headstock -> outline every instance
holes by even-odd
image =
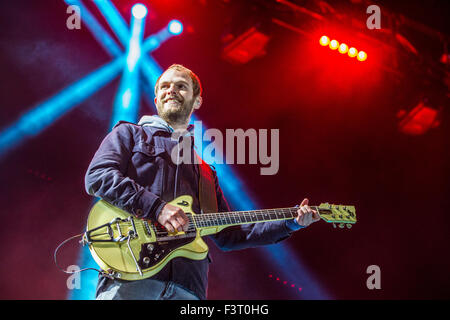
[[[344,224],[349,228],[357,222],[356,215],[356,210],[354,206],[344,205],[335,205],[327,203],[323,203],[317,208],[321,218],[328,223],[333,223],[333,225],[336,229],[335,223],[339,223],[339,228],[344,228]]]

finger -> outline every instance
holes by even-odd
[[[304,206],[299,209],[302,210],[303,213],[306,214],[312,211],[311,210],[308,206]]]
[[[299,214],[297,218],[297,223],[298,221],[299,225],[303,226],[304,225],[305,215],[301,212],[299,210]]]
[[[175,231],[177,232],[183,229],[182,228],[182,227],[180,223],[177,223],[179,222],[175,219],[173,220],[170,221],[170,222],[172,225]]]
[[[178,218],[178,223],[180,224],[180,228],[179,231],[187,231],[188,227],[189,227],[189,223],[187,223],[183,220],[180,218]]]
[[[184,220],[181,224],[180,222],[180,227],[179,231],[181,232],[182,231],[186,231],[189,226],[189,221],[187,224]]]
[[[300,209],[297,211],[298,217],[297,215],[297,220],[298,222],[302,220],[304,216],[304,212]]]
[[[314,209],[313,213],[313,217],[315,221],[317,221],[321,219],[320,214],[316,211]]]
[[[300,205],[301,206],[308,205],[309,200],[306,198],[305,198]]]
[[[184,218],[179,215],[176,218],[177,221],[183,229],[185,228],[188,223],[188,221],[184,219]]]
[[[177,210],[178,215],[183,219],[186,223],[190,221],[189,220],[185,212],[180,208],[177,208],[180,210]]]
[[[172,226],[169,222],[168,222],[164,224],[164,226],[167,230],[169,233],[173,233],[174,231],[173,227]]]

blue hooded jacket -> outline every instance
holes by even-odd
[[[199,178],[199,169],[198,164],[174,163],[171,158],[172,149],[179,143],[172,136],[173,130],[164,120],[157,116],[145,116],[136,124],[120,121],[104,139],[94,156],[85,174],[85,187],[88,194],[101,198],[137,217],[157,221],[157,216],[166,203],[181,195],[190,195],[193,199],[193,211],[199,215],[200,210],[198,190]],[[221,250],[236,250],[276,243],[289,237],[297,227],[290,221],[274,221],[254,224],[246,224],[227,228],[218,233],[203,238],[207,244],[210,237]],[[197,261],[181,257],[174,258],[159,272],[152,279],[174,282],[196,294],[201,299],[206,299],[209,263],[211,260],[209,254],[207,259]],[[219,212],[227,212],[231,211],[220,187],[215,171],[213,170]],[[111,280],[101,276],[97,288],[97,295],[107,281],[125,281],[123,280]],[[191,146],[194,146],[192,134],[184,137],[192,140]],[[194,158],[194,147],[191,151]]]

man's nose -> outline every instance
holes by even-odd
[[[171,84],[168,89],[168,93],[176,93],[176,89],[175,91],[176,87],[175,84]]]

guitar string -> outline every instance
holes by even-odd
[[[231,224],[236,223],[231,220],[233,219],[239,223],[251,223],[260,221],[258,220],[247,220],[243,217],[257,216],[257,218],[270,216],[269,217],[275,220],[279,219],[281,214],[284,216],[280,219],[286,219],[295,218],[292,216],[286,216],[286,213],[292,214],[293,209],[297,210],[297,208],[284,208],[282,209],[264,209],[267,210],[276,210],[279,212],[272,212],[250,211],[242,211],[226,212],[203,214],[197,215],[187,214],[189,221],[189,225],[202,224],[202,223],[207,224],[213,221],[222,221],[227,220],[225,224]],[[154,226],[154,224],[150,222],[149,226],[150,225]],[[193,217],[194,223],[192,220]]]
[[[209,227],[211,222],[218,221],[226,222],[224,224],[242,224],[258,222],[250,219],[250,221],[244,219],[244,216],[260,216],[275,215],[275,218],[271,220],[277,220],[277,212],[265,212],[268,211],[282,211],[283,214],[292,213],[293,209],[298,210],[295,206],[294,208],[266,209],[262,210],[242,211],[226,212],[214,213],[210,213],[198,215],[187,214],[189,220],[188,229],[184,232],[185,234],[191,232],[196,231],[196,225],[200,227]],[[146,223],[155,232],[156,236],[166,236],[170,234],[164,227],[158,224],[156,225],[153,223]],[[131,223],[122,223],[121,226],[131,226]],[[292,218],[289,216],[283,216],[282,220]],[[141,225],[141,229],[147,229],[147,227]],[[234,223],[231,219],[235,219]],[[138,223],[136,227],[140,226]],[[241,216],[239,220],[239,215]]]
[[[249,223],[257,222],[260,220],[251,220],[245,219],[252,216],[257,216],[257,218],[263,218],[269,216],[270,220],[275,220],[280,219],[280,212],[278,212],[278,218],[276,212],[270,212],[266,213],[251,211],[239,211],[237,212],[227,213],[227,212],[204,214],[197,215],[187,214],[189,221],[189,226],[193,226],[201,224],[207,224],[211,222],[218,221],[226,222],[224,224],[232,224],[237,223],[231,220],[238,221],[237,224],[244,223],[242,224]],[[287,219],[294,218],[291,216],[286,216],[286,212],[292,214],[292,210],[284,212],[289,209],[284,209],[283,216],[281,219]],[[154,226],[156,225],[150,222],[148,226]],[[121,225],[131,225],[131,223],[125,223]],[[160,226],[159,223],[155,226],[158,228]],[[268,210],[276,210],[274,209],[265,209]],[[203,226],[209,226],[208,224]],[[159,228],[162,229],[162,227]]]
[[[187,231],[180,230],[185,234],[187,234],[196,231],[197,227],[213,227],[210,224],[215,222],[215,226],[230,224],[250,224],[259,221],[258,218],[265,218],[269,216],[269,220],[286,220],[295,217],[295,214],[300,207],[291,207],[287,208],[280,208],[256,210],[244,211],[220,212],[216,213],[191,214],[187,214],[189,221]],[[143,231],[148,231],[148,227],[152,229],[157,237],[166,236],[172,234],[167,229],[158,223],[147,222],[147,224],[138,224],[135,226]],[[320,209],[316,206],[309,206],[314,210],[319,212],[325,209]],[[131,226],[131,223],[122,223],[121,226]],[[256,221],[252,220],[251,217],[257,217]],[[222,222],[223,224],[217,224],[217,222]],[[287,218],[285,214],[289,214]],[[279,215],[283,215],[282,219]],[[294,217],[289,215],[294,214]]]

